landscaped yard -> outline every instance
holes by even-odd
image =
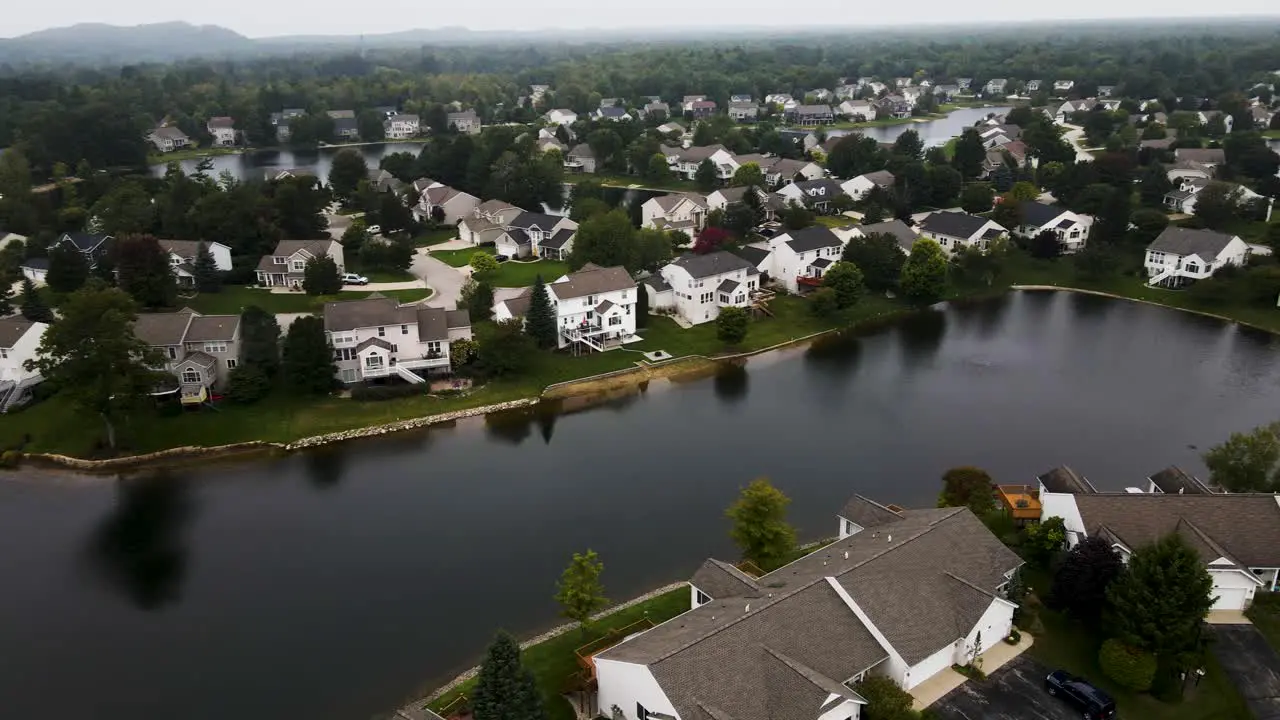
[[[492,255],[496,255],[496,250],[491,246],[479,246],[453,250],[434,251],[430,253],[431,256],[453,267],[463,267],[469,265],[471,257],[477,252],[484,252]]]
[[[363,299],[369,296],[371,291],[345,291],[332,296],[310,296],[303,292],[275,293],[262,289],[239,286],[225,286],[219,293],[201,293],[192,298],[179,301],[179,305],[190,308],[204,314],[240,314],[246,306],[255,305],[271,313],[297,313],[314,312],[320,310],[326,302]],[[424,299],[430,295],[430,291],[425,289],[382,291],[382,294],[408,303]]]
[[[596,173],[592,174],[566,175],[565,183],[575,183],[590,180],[596,180],[607,186],[620,187],[629,187],[633,185],[640,187],[677,191],[694,191],[698,189],[694,182],[674,177],[659,181],[648,180],[637,176],[611,174],[606,173]]]
[[[160,153],[152,152],[147,155],[147,164],[164,164],[221,155],[236,154],[243,152],[246,148],[201,148],[193,146],[167,153]]]
[[[833,228],[842,228],[851,227],[857,225],[858,221],[849,217],[841,215],[821,215],[815,217],[815,222],[821,225]]]
[[[545,283],[552,282],[569,272],[569,267],[567,263],[551,260],[541,260],[534,262],[516,262],[508,261],[500,264],[497,270],[476,277],[485,280],[497,287],[525,287],[533,285],[540,274]]]
[[[370,283],[388,283],[409,282],[419,279],[408,271],[382,270],[365,270],[357,265],[348,269],[349,272],[359,274],[368,278]]]
[[[437,229],[424,231],[413,238],[414,247],[425,247],[440,244],[448,241],[457,237],[457,229],[452,227],[446,227]]]

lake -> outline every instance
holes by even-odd
[[[261,179],[268,169],[297,169],[310,170],[326,184],[333,157],[343,146],[311,149],[290,149],[249,151],[241,154],[212,156],[207,158],[213,163],[209,175],[215,178],[223,172],[229,172],[237,179]],[[377,168],[382,157],[397,152],[408,152],[416,158],[423,147],[422,143],[388,142],[373,144],[349,146],[361,154],[370,168]],[[199,160],[190,159],[178,162],[186,174],[194,173]],[[161,177],[167,170],[167,163],[149,166],[153,176]]]
[[[883,143],[892,143],[902,134],[908,130],[914,130],[920,135],[925,147],[944,145],[949,140],[960,135],[963,131],[992,114],[1004,114],[1013,108],[1006,107],[961,108],[951,112],[946,117],[929,120],[923,122],[884,126],[876,126],[847,130],[834,129],[827,132],[829,137],[837,137],[849,134],[862,134]]]
[[[711,379],[651,385],[645,393],[566,415],[553,406],[251,463],[201,465],[177,474],[124,482],[26,470],[0,479],[0,716],[118,720],[178,716],[191,720],[351,720],[391,709],[429,681],[444,680],[476,659],[499,625],[524,636],[557,624],[554,583],[571,553],[592,547],[602,556],[607,594],[618,601],[688,575],[709,555],[733,559],[723,510],[750,479],[767,475],[793,499],[789,514],[804,540],[834,535],[836,511],[853,492],[906,506],[933,506],[944,470],[965,463],[986,468],[1001,482],[1027,482],[1054,465],[1069,464],[1106,490],[1145,484],[1145,476],[1174,462],[1204,477],[1198,453],[1236,431],[1274,420],[1280,403],[1280,343],[1273,336],[1168,309],[1084,295],[1026,292],[926,313],[875,331],[765,356]]]

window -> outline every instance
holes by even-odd
[[[351,361],[357,359],[356,351],[352,348],[335,348],[335,360],[340,361]]]
[[[197,384],[202,381],[202,377],[199,371],[193,368],[188,368],[182,372],[181,379],[183,383],[192,384]]]
[[[8,352],[9,354],[9,349],[0,348],[0,359],[6,359],[9,357]]]
[[[272,261],[273,259],[273,264],[278,265],[286,265],[286,258],[279,256],[273,256]]]
[[[296,272],[305,272],[305,263],[301,261],[293,261],[291,264],[291,271]]]
[[[648,713],[644,706],[637,702],[637,720],[649,720]]]
[[[427,343],[427,347],[428,353],[441,353],[441,343],[438,341],[431,341]]]
[[[710,602],[711,598],[701,591],[699,589],[696,593],[696,604],[700,606]]]
[[[379,369],[383,367],[385,363],[385,359],[382,355],[370,355],[365,361],[365,365],[367,369]]]
[[[1192,273],[1199,272],[1199,266],[1195,264],[1188,264],[1185,266],[1185,270]]]
[[[727,294],[721,293],[719,297],[719,301],[725,303],[731,302],[730,301],[729,297]]]
[[[621,325],[623,321],[621,317],[616,315],[609,317],[608,322],[608,326],[614,326]]]
[[[592,311],[587,311],[586,314],[586,320],[590,321],[590,320],[594,319],[594,312]]]
[[[167,348],[168,354],[170,360],[176,360],[177,354],[177,348],[172,346]]]
[[[590,306],[596,305],[596,296],[592,295],[588,295],[586,301],[586,303]]]
[[[408,325],[403,323],[400,327],[402,335],[407,335],[408,333]]]
[[[385,337],[385,327],[383,326],[379,326],[377,330],[377,333],[378,337]]]
[[[206,342],[203,347],[205,353],[226,353],[228,348],[226,342],[216,341],[218,342]]]
[[[232,358],[228,358],[226,361],[226,367],[230,370],[236,368],[238,363],[236,359]]]
[[[356,370],[352,369],[343,369],[340,374],[342,383],[354,383],[357,379]]]

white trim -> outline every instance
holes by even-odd
[[[866,613],[852,598],[833,576],[824,578],[837,594],[864,625],[870,633],[890,656],[890,658],[895,660],[903,666],[907,667],[906,662],[883,634],[874,624]]]

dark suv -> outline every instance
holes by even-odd
[[[1049,695],[1061,698],[1083,713],[1084,720],[1112,720],[1116,715],[1114,700],[1105,692],[1093,686],[1083,679],[1071,675],[1060,669],[1049,674],[1045,680],[1045,686]]]

